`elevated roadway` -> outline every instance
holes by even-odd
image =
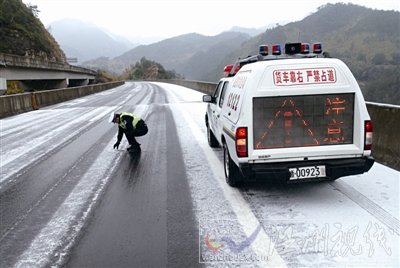
[[[63,63],[57,62],[44,58],[26,56],[22,56],[0,53],[0,94],[3,94],[7,88],[7,81],[19,81],[20,87],[26,91],[53,89],[87,85],[92,83],[95,77],[96,72],[92,70]]]

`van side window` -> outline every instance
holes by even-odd
[[[224,98],[226,94],[226,90],[229,83],[230,82],[225,82],[222,88],[222,90],[219,102],[219,107],[221,107],[222,108],[224,100]]]
[[[220,92],[222,87],[223,82],[222,81],[220,82],[219,83],[216,89],[215,90],[213,97],[218,98]]]

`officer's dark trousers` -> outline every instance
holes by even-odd
[[[125,132],[125,135],[130,145],[134,146],[135,147],[141,145],[136,141],[135,137],[145,136],[144,135],[148,133],[148,128],[144,121],[142,120],[140,120],[137,124],[135,129],[128,131]]]

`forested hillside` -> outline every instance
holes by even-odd
[[[181,77],[173,71],[166,70],[162,65],[154,61],[148,60],[144,57],[139,61],[135,63],[137,64],[131,66],[125,70],[120,79],[127,80],[147,80],[168,79],[176,79]]]
[[[49,60],[60,62],[66,62],[66,58],[64,53],[60,48],[58,44],[52,36],[51,36],[37,17],[39,11],[36,6],[27,6],[20,0],[2,0],[0,4],[0,52],[10,54],[25,56],[38,57]]]
[[[234,51],[213,69],[216,75],[208,80],[216,80],[220,76],[223,66],[234,61],[239,57],[256,54],[259,45],[264,43],[268,44],[292,42],[322,42],[325,50],[333,57],[343,60],[351,69],[363,90],[366,100],[396,104],[400,104],[399,76],[400,72],[399,64],[400,60],[400,12],[374,10],[350,4],[329,4],[319,8],[317,12],[300,21],[271,29],[245,42],[241,47]]]

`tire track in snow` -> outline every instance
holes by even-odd
[[[88,119],[96,115],[103,115],[100,118],[110,113],[116,107],[107,107],[106,109],[100,107],[84,114],[84,116],[78,117],[70,122],[65,124],[43,136],[31,140],[26,143],[7,151],[1,150],[2,157],[0,165],[0,191],[9,183],[15,181],[19,173],[24,169],[40,160],[48,154],[55,150],[60,149],[64,144],[78,136],[95,122],[87,123]],[[75,125],[80,125],[78,128],[71,132],[69,132]],[[62,134],[69,133],[66,135]]]
[[[393,230],[397,235],[400,235],[400,221],[398,220],[384,209],[382,208],[364,195],[348,184],[343,181],[336,181],[329,184],[346,196],[381,222],[386,225],[389,229]]]
[[[37,267],[60,266],[64,264],[67,255],[75,243],[77,238],[106,187],[114,171],[117,167],[116,163],[118,163],[123,154],[116,154],[112,148],[115,141],[113,136],[98,157],[88,170],[83,176],[70,194],[57,210],[51,219],[35,238],[30,245],[20,256],[13,267]],[[149,105],[136,105],[133,113],[142,114],[144,119],[149,111]]]
[[[59,256],[59,261],[63,261],[64,255],[55,252],[62,244],[67,243],[66,248],[70,248],[74,242],[80,230],[86,221],[91,211],[105,187],[110,177],[117,165],[114,164],[121,158],[122,154],[116,154],[111,149],[114,142],[113,138],[108,143],[105,150],[100,154],[98,158],[80,180],[71,193],[55,213],[50,221],[39,233],[32,242],[27,250],[20,256],[18,262],[13,266],[18,267],[43,267],[48,266],[48,262],[55,257]],[[90,200],[89,205],[85,208],[86,203]]]
[[[38,128],[38,129],[43,128],[43,123],[54,119],[54,113],[56,113],[56,116],[61,116],[70,112],[70,109],[61,109],[53,112],[53,116],[49,118],[49,110],[37,110],[7,118],[0,120],[3,122],[2,126],[0,130],[0,138],[4,139],[11,135],[14,140],[19,138],[14,135],[19,135],[23,136],[23,131],[27,129]],[[47,124],[52,125],[52,121]],[[33,116],[35,120],[32,120]]]

